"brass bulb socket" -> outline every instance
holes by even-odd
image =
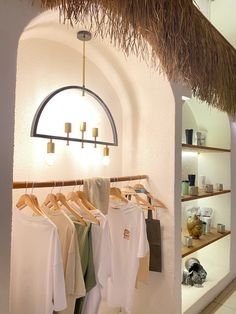
[[[92,137],[96,137],[94,138],[98,137],[98,128],[92,128]]]
[[[51,139],[50,142],[47,143],[47,153],[55,153],[55,143],[51,142],[53,141]]]
[[[105,146],[107,147],[104,147],[103,152],[103,156],[109,156],[109,147]]]
[[[86,122],[80,122],[80,130],[81,132],[85,132],[86,130]]]
[[[67,122],[66,122],[64,126],[64,129],[65,133],[68,133],[66,134],[71,133],[72,129],[72,127],[71,123]]]

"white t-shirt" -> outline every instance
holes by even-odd
[[[136,277],[139,264],[139,258],[145,256],[149,250],[149,246],[147,238],[145,220],[142,208],[131,202],[125,203],[120,201],[112,200],[110,202],[108,213],[108,219],[110,228],[111,238],[112,268],[112,278],[108,279],[107,300],[108,305],[114,307],[122,307],[129,313],[132,306],[133,293],[134,293]]]
[[[42,216],[29,216],[21,212],[17,209],[13,209],[12,230],[11,257],[10,297],[10,314],[50,314],[54,311],[58,311],[66,308],[65,284],[64,280],[63,265],[58,234],[56,226],[46,217]]]
[[[47,215],[50,219],[56,226],[58,231],[61,247],[62,257],[64,269],[65,283],[67,302],[67,308],[62,311],[56,313],[60,314],[73,314],[74,312],[76,298],[81,298],[79,297],[85,296],[86,293],[81,263],[78,242],[76,229],[73,223],[69,217],[61,210],[50,210],[44,206],[43,208]]]
[[[94,288],[89,291],[86,295],[84,304],[82,314],[98,314],[101,299],[103,292],[106,288],[108,277],[112,276],[111,275],[111,242],[108,221],[107,217],[99,210],[91,210],[91,213],[100,221],[100,225],[92,224],[91,230],[92,234],[93,259],[97,284]]]

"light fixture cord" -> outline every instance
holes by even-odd
[[[84,89],[85,87],[85,39],[83,42],[83,87]],[[82,94],[83,97],[85,94],[84,90],[83,88]]]

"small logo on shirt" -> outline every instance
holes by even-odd
[[[123,235],[124,239],[125,239],[129,240],[130,238],[130,231],[128,229],[124,229],[124,231]]]

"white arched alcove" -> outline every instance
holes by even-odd
[[[64,143],[55,143],[58,154],[56,164],[52,168],[46,164],[43,156],[46,148],[46,140],[29,137],[30,129],[34,114],[40,103],[51,91],[66,85],[80,84],[82,80],[81,65],[82,60],[81,51],[81,43],[76,39],[76,34],[82,27],[78,25],[72,30],[68,26],[57,24],[58,13],[47,12],[36,18],[27,26],[21,37],[18,50],[18,66],[16,96],[15,144],[14,157],[14,180],[42,180],[64,180],[96,176],[119,176],[124,175],[147,174],[150,179],[150,189],[167,205],[168,209],[160,209],[158,216],[162,225],[163,249],[163,273],[151,273],[149,286],[141,284],[136,293],[134,307],[134,313],[140,314],[148,308],[145,299],[149,300],[148,313],[155,313],[157,307],[162,308],[164,312],[171,313],[179,302],[173,280],[175,276],[174,225],[174,168],[175,100],[170,83],[161,75],[149,68],[146,63],[133,56],[125,57],[122,51],[118,51],[109,43],[109,39],[105,40],[94,38],[86,45],[87,64],[86,69],[86,87],[96,92],[105,102],[109,108],[114,118],[118,134],[119,146],[111,149],[111,164],[106,168],[98,163],[91,163],[86,167],[78,160],[73,146],[68,150]],[[14,191],[14,202],[19,195],[20,191]],[[36,191],[39,195],[45,196],[45,190]],[[173,302],[169,302],[168,293],[172,294]],[[28,164],[33,165],[25,172]]]

